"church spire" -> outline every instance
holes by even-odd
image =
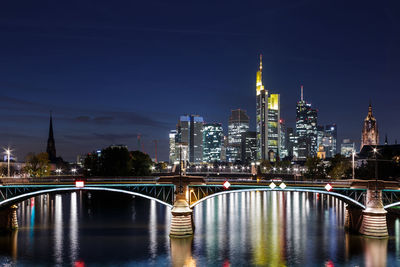
[[[46,151],[48,154],[48,159],[49,157],[50,162],[54,162],[56,159],[56,151],[54,137],[53,129],[52,116],[52,112],[50,112],[50,117],[49,130],[49,134],[47,142],[47,147]]]

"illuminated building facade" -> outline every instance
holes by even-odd
[[[355,144],[353,141],[352,143],[350,139],[343,139],[343,141],[341,145],[341,154],[346,157],[351,157],[354,150],[355,153]]]
[[[284,158],[288,157],[287,142],[288,138],[285,124],[283,119],[280,119],[280,155],[279,153],[280,159],[284,159]]]
[[[361,149],[362,149],[364,145],[376,146],[379,145],[379,135],[377,122],[375,118],[372,113],[372,106],[370,103],[367,116],[364,121],[362,132],[361,145]]]
[[[281,133],[280,132],[280,94],[274,94],[268,95],[268,91],[264,87],[262,81],[262,57],[260,54],[260,65],[256,77],[256,127],[257,149],[257,160],[267,160],[274,161],[280,154]]]
[[[222,125],[219,123],[209,123],[203,125],[203,162],[210,162],[221,161],[221,152],[223,144],[223,132]]]
[[[177,131],[175,130],[171,130],[169,134],[169,163],[172,164],[177,160],[176,155],[176,147]]]
[[[177,127],[177,137],[176,142],[183,143],[188,143],[188,157],[190,163],[201,163],[203,159],[203,127],[204,121],[202,117],[197,115],[185,115],[180,117]]]
[[[228,138],[227,157],[227,161],[234,162],[241,159],[241,135],[249,130],[249,118],[245,111],[240,109],[232,110],[228,125]]]
[[[301,100],[297,103],[296,112],[296,127],[297,149],[297,160],[304,161],[309,157],[316,156],[317,154],[317,139],[318,135],[317,126],[317,109],[312,109],[311,104],[307,103],[303,98],[303,86],[301,86]]]
[[[247,131],[249,132],[242,133],[241,140],[241,159],[244,164],[249,164],[257,160],[257,143],[256,132],[252,131]]]
[[[280,114],[280,94],[271,94],[268,98],[268,121],[267,126],[268,134],[267,139],[268,159],[271,161],[275,161],[279,158],[280,154],[281,135]]]
[[[337,125],[335,124],[325,125],[325,134],[328,138],[329,143],[329,147],[326,147],[325,145],[325,150],[327,153],[327,157],[334,157],[337,153]]]

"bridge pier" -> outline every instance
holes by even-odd
[[[377,185],[371,186],[369,182],[366,199],[366,209],[362,213],[362,221],[361,226],[359,232],[364,235],[374,237],[386,237],[388,236],[386,216],[387,212],[383,207],[382,196],[382,192],[381,188],[373,188]]]
[[[348,205],[346,206],[345,215],[345,223],[344,225],[345,229],[354,232],[359,232],[359,230],[361,226],[363,216],[362,211],[363,213],[363,210],[359,208],[352,207]]]
[[[192,236],[194,231],[193,214],[186,199],[185,194],[178,194],[175,202],[173,207],[171,211],[172,215],[170,230],[170,236],[173,237],[183,238],[185,237]]]
[[[18,223],[16,210],[18,209],[17,205],[13,205],[9,207],[0,211],[0,230],[5,231],[10,231],[18,229]]]

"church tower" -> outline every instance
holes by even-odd
[[[379,145],[379,135],[377,123],[372,113],[372,107],[371,102],[368,110],[368,114],[364,121],[362,132],[361,145],[361,150],[364,145],[370,145],[374,146]]]
[[[47,147],[46,151],[48,154],[48,155],[50,162],[55,162],[56,160],[56,151],[54,137],[53,132],[52,115],[50,112],[50,119],[49,134],[47,143]]]

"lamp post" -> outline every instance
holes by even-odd
[[[355,152],[353,149],[352,156],[352,178],[354,181],[355,177]]]
[[[378,171],[377,166],[378,166],[377,161],[377,149],[376,146],[373,150],[375,162],[375,196],[377,199],[378,195],[377,188],[378,175]]]
[[[7,177],[10,177],[10,157],[11,151],[8,147],[5,151],[7,155]]]

